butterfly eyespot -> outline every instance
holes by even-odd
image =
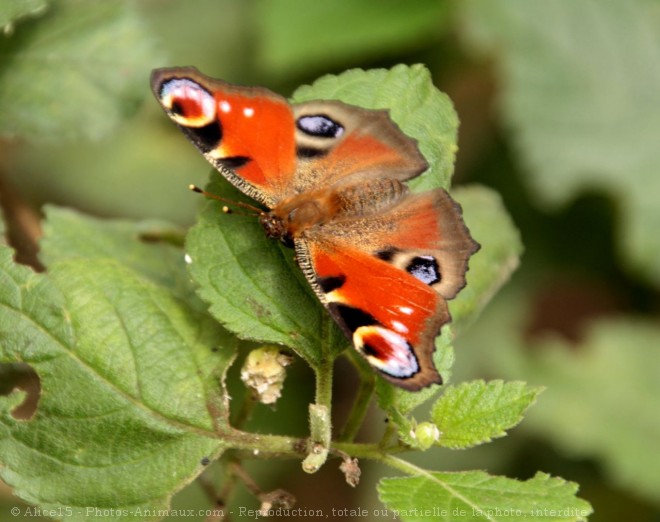
[[[325,138],[338,138],[344,133],[344,127],[330,118],[324,115],[310,115],[308,116],[301,116],[297,121],[297,127],[303,132],[311,136]]]
[[[160,100],[174,121],[182,126],[198,128],[208,125],[216,120],[216,103],[214,97],[197,83],[187,78],[174,78],[163,82],[160,87]]]
[[[374,325],[359,327],[352,336],[356,347],[367,359],[372,365],[384,373],[395,378],[408,378],[416,374],[419,370],[419,364],[411,346],[399,333],[381,326]]]
[[[417,256],[412,258],[406,268],[407,272],[409,273],[419,280],[428,285],[432,285],[441,281],[441,273],[436,259],[432,256]]]

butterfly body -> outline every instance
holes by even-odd
[[[297,260],[310,285],[358,351],[392,383],[412,391],[442,380],[433,364],[434,340],[443,324],[451,320],[445,300],[453,298],[464,285],[468,259],[478,248],[462,221],[460,208],[442,188],[415,195],[404,182],[429,168],[414,140],[406,136],[391,120],[387,111],[362,109],[336,101],[322,101],[291,105],[283,98],[263,88],[236,86],[204,76],[193,68],[157,69],[152,75],[152,89],[165,110],[203,154],[231,182],[249,196],[268,207],[258,218],[267,235],[295,248]]]

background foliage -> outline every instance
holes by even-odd
[[[325,73],[406,63],[426,63],[440,89],[450,94],[461,121],[455,182],[479,182],[497,190],[521,231],[526,250],[519,272],[473,326],[457,339],[453,381],[479,378],[520,380],[547,388],[514,436],[463,453],[439,448],[423,455],[441,469],[482,469],[539,484],[547,480],[537,469],[581,484],[580,496],[594,505],[593,521],[625,520],[650,521],[660,516],[659,397],[660,227],[658,139],[660,116],[660,8],[653,0],[489,0],[443,1],[362,0],[160,1],[4,0],[0,8],[0,188],[11,234],[24,259],[32,259],[38,219],[35,211],[43,202],[71,206],[97,216],[165,220],[184,226],[192,224],[199,200],[185,191],[188,182],[203,183],[209,167],[163,116],[147,89],[150,68],[166,65],[194,65],[208,74],[234,82],[260,84],[285,94]],[[55,276],[61,285],[86,284],[104,289],[139,277],[149,281],[150,304],[176,318],[196,316],[200,305],[176,276],[153,279],[175,260],[165,244],[157,256],[131,251],[132,271],[98,262],[93,280],[78,282],[76,265],[95,236],[82,229],[44,245],[46,263],[58,263]],[[370,485],[380,473],[367,469],[360,489],[337,488],[337,471],[325,468],[311,482],[293,462],[252,470],[261,482],[291,490],[310,507],[379,505]],[[292,375],[286,383],[296,400],[274,411],[263,409],[257,421],[271,431],[305,434],[307,426],[298,414],[312,393]],[[154,391],[152,407],[202,430],[211,422],[193,405],[174,405]],[[183,434],[163,431],[158,439],[170,441],[172,451],[162,473],[186,452],[188,440]],[[190,486],[174,498],[175,508],[203,504],[200,486]],[[337,400],[350,399],[355,379],[350,373],[336,384]],[[106,232],[120,246],[134,231],[128,224]],[[380,495],[396,505],[398,488],[391,482],[380,485]],[[201,324],[197,332],[178,332],[184,337],[211,335],[214,325]],[[163,302],[163,288],[180,290],[180,303]],[[53,214],[52,230],[65,230],[66,211]],[[14,500],[7,491],[0,515],[4,520]],[[199,375],[196,384],[201,391],[213,376]],[[112,382],[130,397],[130,382]],[[422,492],[432,480],[453,480],[437,475],[418,485]],[[67,428],[63,423],[43,428],[52,434]],[[99,395],[96,406],[113,409]],[[464,400],[457,386],[450,399]],[[153,220],[142,226],[163,231]],[[126,453],[127,464],[141,449]],[[102,418],[92,429],[103,430]],[[0,381],[3,393],[12,387]]]

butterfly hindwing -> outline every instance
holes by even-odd
[[[340,242],[331,246],[326,243],[322,245],[313,243],[297,245],[297,257],[304,271],[306,266],[311,267],[311,275],[325,305],[361,355],[387,378],[408,389],[417,389],[442,380],[432,364],[434,338],[441,326],[449,320],[449,314],[445,302],[433,289],[391,264],[365,252]],[[369,293],[363,292],[366,285],[371,289]]]
[[[311,232],[296,243],[298,259],[305,273],[321,299],[361,354],[387,378],[402,387],[413,390],[442,381],[432,362],[434,341],[442,326],[451,320],[446,300],[452,298],[464,285],[468,258],[478,248],[462,222],[460,208],[443,189],[418,194],[406,194],[388,211],[324,227],[323,234]]]
[[[463,220],[461,208],[445,190],[438,189],[405,197],[391,212],[386,219],[396,223],[386,238],[380,237],[381,241],[386,241],[391,247],[379,250],[379,255],[387,258],[389,262],[410,273],[434,288],[445,299],[453,299],[466,283],[465,275],[468,269],[468,262],[471,255],[478,251],[479,245],[472,238]]]

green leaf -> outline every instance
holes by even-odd
[[[198,292],[201,298],[210,304],[210,313],[231,331],[244,339],[284,345],[292,348],[311,365],[317,366],[327,357],[334,357],[349,344],[316,297],[293,260],[294,252],[267,238],[255,216],[229,215],[222,213],[222,203],[212,200],[207,202],[200,214],[198,222],[189,232],[186,241],[186,250],[190,258],[189,271],[193,279],[199,286]],[[213,180],[206,190],[233,201],[249,201],[217,174],[213,174]]]
[[[47,205],[45,209],[47,219],[44,225],[44,238],[41,243],[40,259],[48,266],[61,261],[73,259],[103,260],[114,260],[132,270],[141,276],[167,289],[190,304],[201,310],[206,308],[198,299],[186,273],[183,250],[167,241],[174,235],[179,235],[183,241],[183,231],[167,223],[154,220],[137,222],[128,220],[104,220],[93,218],[72,210]],[[103,233],[99,234],[98,229],[102,229]]]
[[[127,223],[103,223],[82,218],[65,211],[50,210],[55,219],[47,228],[48,274],[37,274],[12,262],[10,250],[3,247],[0,274],[0,362],[30,364],[40,378],[41,393],[36,414],[29,420],[16,420],[11,413],[21,398],[16,394],[0,398],[0,475],[23,499],[46,509],[72,509],[70,520],[89,520],[89,509],[166,509],[172,494],[196,477],[202,470],[201,458],[219,456],[225,445],[216,431],[227,423],[228,407],[224,391],[224,374],[234,356],[235,338],[222,331],[212,319],[174,294],[172,286],[145,275],[143,268],[157,266],[158,258],[170,256],[168,244],[134,245],[134,238],[121,245],[118,229],[128,230]],[[122,265],[122,261],[139,251],[145,259]],[[106,244],[114,247],[93,255],[92,244]],[[76,244],[67,228],[83,235]],[[118,511],[108,520],[128,519]],[[63,253],[65,243],[74,247],[71,255]]]
[[[530,410],[521,429],[530,430],[559,447],[565,454],[581,460],[588,459],[597,460],[611,482],[656,502],[660,484],[660,458],[656,449],[660,434],[660,418],[657,414],[657,398],[660,393],[660,385],[657,376],[660,365],[660,328],[656,323],[628,318],[603,318],[587,327],[582,341],[577,344],[554,336],[540,339],[524,337],[532,298],[527,293],[533,285],[526,281],[525,287],[514,287],[498,296],[498,306],[490,307],[480,320],[480,328],[469,330],[461,339],[461,350],[469,351],[479,364],[471,372],[490,372],[511,379],[523,378],[529,382],[543,384],[545,389],[538,406]]]
[[[295,103],[319,99],[337,99],[353,105],[373,109],[388,109],[392,118],[406,135],[416,139],[422,153],[430,165],[430,169],[421,176],[411,181],[410,186],[419,191],[440,187],[448,188],[453,174],[457,145],[458,118],[451,101],[447,95],[439,91],[433,84],[430,72],[422,65],[398,65],[390,69],[375,69],[366,71],[358,69],[349,70],[337,76],[327,75],[317,80],[310,86],[303,86],[296,90],[292,98]]]
[[[501,198],[497,193],[483,186],[472,185],[459,187],[451,193],[462,206],[465,221],[474,239],[481,245],[481,249],[470,258],[466,287],[449,304],[452,317],[452,329],[459,333],[466,325],[475,320],[481,311],[490,300],[507,281],[518,266],[523,249],[519,232],[503,205]]]
[[[320,64],[356,62],[371,57],[380,57],[393,52],[401,54],[413,48],[428,45],[430,38],[438,39],[442,34],[450,7],[449,3],[436,0],[420,0],[412,3],[401,0],[362,0],[358,2],[337,1],[329,2],[308,2],[304,0],[268,0],[257,3],[254,17],[258,21],[259,51],[261,62],[270,71],[280,74],[284,71],[307,71],[311,68],[318,68]]]
[[[657,195],[660,191],[660,151],[656,139],[660,131],[660,68],[654,66],[659,60],[660,26],[657,22],[657,3],[649,0],[622,0],[618,1],[576,0],[549,2],[542,0],[512,0],[504,1],[472,0],[466,13],[473,40],[485,52],[498,53],[503,88],[501,103],[503,116],[514,131],[517,147],[531,174],[530,180],[539,198],[555,204],[569,201],[578,191],[606,191],[615,198],[622,221],[618,228],[621,251],[633,265],[660,283],[660,236],[657,232],[660,221],[660,208],[657,204]]]
[[[0,40],[0,62],[3,66],[0,82],[0,112],[3,116],[0,125],[0,134],[7,136],[53,141],[76,138],[98,139],[106,135],[136,107],[138,102],[147,92],[148,72],[154,63],[159,63],[159,54],[148,36],[148,30],[130,2],[87,2],[80,0],[61,0],[52,5],[48,15],[23,26],[14,36]]]
[[[500,380],[490,382],[478,381],[463,383],[457,386],[448,387],[433,407],[431,418],[442,434],[436,445],[454,449],[463,449],[490,441],[494,438],[505,436],[506,430],[515,426],[520,422],[526,409],[534,403],[542,388],[530,387],[521,382],[513,382],[505,383]]]
[[[578,350],[558,340],[549,340],[536,346],[534,352],[537,356],[527,362],[524,369],[529,379],[546,384],[548,389],[544,394],[541,407],[533,409],[524,426],[544,436],[549,436],[567,452],[580,458],[597,457],[613,480],[635,492],[642,493],[657,501],[657,493],[660,489],[660,455],[656,450],[660,432],[657,399],[660,395],[660,381],[657,376],[660,365],[660,326],[638,320],[610,320],[595,323],[590,329],[585,342]],[[611,419],[616,411],[616,423]]]
[[[503,477],[491,476],[480,470],[456,473],[425,473],[418,477],[382,479],[378,486],[380,498],[395,515],[404,522],[425,522],[429,520],[452,521],[466,521],[518,522],[525,520],[556,522],[585,521],[592,510],[587,502],[575,496],[578,488],[576,484],[541,473],[526,481],[519,481]]]
[[[42,14],[46,9],[49,3],[45,0],[4,0],[0,6],[0,28],[6,35],[11,33],[14,29],[14,24],[22,18],[30,16],[36,16]]]

